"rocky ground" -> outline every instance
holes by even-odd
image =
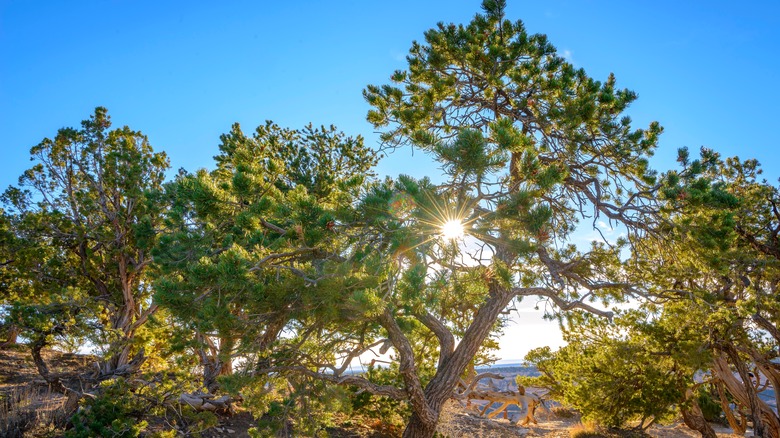
[[[532,437],[569,438],[575,430],[588,430],[581,424],[579,415],[570,410],[559,408],[537,411],[538,424],[523,427],[516,424],[520,414],[510,415],[508,419],[500,418],[489,419],[482,417],[473,409],[467,409],[460,403],[452,401],[445,408],[440,429],[442,433],[452,437],[472,437],[489,438]],[[672,425],[652,426],[644,436],[663,438],[691,438],[701,436],[678,422]],[[600,431],[602,436],[614,438],[641,437],[641,434],[625,431]],[[714,426],[720,438],[737,437],[732,435],[730,429]]]

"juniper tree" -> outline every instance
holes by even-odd
[[[485,1],[483,11],[467,25],[441,24],[425,33],[425,43],[412,43],[406,70],[393,73],[391,84],[367,87],[364,94],[372,108],[367,119],[379,129],[385,147],[418,147],[440,162],[447,181],[437,186],[428,180],[405,177],[377,188],[362,201],[364,227],[374,235],[363,247],[355,243],[347,253],[380,283],[354,290],[351,318],[364,320],[366,335],[357,342],[340,344],[347,361],[375,345],[391,346],[403,386],[381,385],[353,375],[341,374],[341,367],[308,361],[297,372],[339,383],[357,385],[365,391],[407,401],[413,413],[404,436],[433,436],[443,403],[452,396],[463,374],[510,304],[524,297],[540,297],[560,311],[580,309],[608,318],[612,313],[591,301],[620,300],[637,291],[620,268],[620,245],[594,244],[588,251],[578,251],[571,238],[581,219],[594,228],[600,219],[628,230],[630,240],[653,224],[655,211],[651,197],[656,177],[647,164],[661,129],[655,122],[646,130],[632,129],[630,119],[621,114],[635,98],[635,93],[617,88],[613,75],[599,83],[565,61],[543,35],[528,35],[522,23],[504,19],[504,1]],[[442,225],[462,223],[465,238],[455,241],[443,237]],[[436,347],[422,346],[420,339],[430,339]],[[275,372],[295,367],[270,367]],[[438,357],[429,365],[433,351]]]
[[[143,343],[135,336],[158,307],[150,303],[151,291],[147,276],[151,261],[150,253],[161,218],[161,206],[149,199],[148,192],[160,189],[168,163],[165,154],[153,151],[144,135],[127,127],[110,130],[111,124],[106,109],[99,107],[80,129],[62,128],[53,139],[45,139],[31,149],[31,159],[37,163],[20,177],[18,187],[8,187],[2,198],[11,218],[14,238],[23,241],[13,260],[13,268],[23,279],[12,284],[15,294],[27,290],[26,299],[17,300],[19,315],[25,315],[30,325],[26,329],[43,337],[66,334],[68,327],[91,327],[90,338],[96,347],[105,348],[99,368],[101,378],[133,371],[143,360]]]

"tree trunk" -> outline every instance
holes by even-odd
[[[430,422],[425,422],[422,416],[415,411],[404,433],[403,437],[420,437],[429,438],[434,436],[439,414],[443,405],[452,395],[462,375],[484,341],[489,334],[499,314],[508,304],[514,295],[493,283],[490,287],[490,294],[475,316],[473,323],[469,326],[460,342],[448,359],[440,365],[435,375],[426,387],[424,393],[427,407],[434,415],[434,420]]]
[[[110,342],[109,355],[100,362],[98,379],[103,380],[119,376],[133,374],[137,372],[146,359],[143,347],[132,357],[132,342],[136,332],[141,325],[145,324],[149,317],[157,311],[158,307],[155,303],[143,310],[134,304],[134,298],[125,296],[125,304],[116,313],[111,322],[111,328],[113,332],[118,334],[119,338]]]
[[[218,337],[218,345],[210,336],[200,333],[196,333],[195,338],[201,343],[201,347],[196,350],[203,370],[203,387],[211,394],[216,393],[219,389],[218,376],[232,375],[232,355],[236,341],[229,337]]]
[[[747,373],[747,369],[737,356],[728,355],[738,362],[734,365],[743,381],[737,379],[729,367],[725,355],[715,356],[713,370],[728,390],[740,404],[749,408],[753,426],[754,436],[776,438],[780,437],[780,420],[774,410],[770,407],[757,396],[756,391]],[[731,352],[736,354],[736,350]]]
[[[777,364],[771,361],[754,349],[750,349],[750,354],[754,362],[760,370],[770,382],[775,396],[775,406],[780,407],[780,365]]]
[[[106,380],[118,377],[132,375],[137,373],[146,360],[145,351],[142,347],[132,359],[128,360],[130,349],[130,345],[125,345],[119,354],[112,355],[106,360],[100,362],[97,375],[92,376],[97,380]]]
[[[690,388],[686,390],[685,397],[686,401],[690,403],[690,407],[681,409],[682,416],[685,424],[691,429],[699,432],[703,438],[717,438],[716,434],[710,425],[705,419],[703,414],[695,398],[691,389]]]
[[[431,423],[426,423],[419,417],[414,412],[403,434],[403,438],[430,438],[434,436],[436,431],[437,422]]]
[[[222,362],[218,356],[207,355],[204,353],[200,355],[203,368],[203,385],[211,395],[215,393],[219,390],[219,384],[217,380],[219,376],[228,375],[232,375],[232,363],[230,360]]]
[[[0,347],[6,347],[18,344],[17,343],[18,337],[20,330],[18,326],[14,324],[10,324],[7,328],[7,335],[6,340],[0,343]]]
[[[719,397],[722,411],[723,411],[730,426],[734,434],[744,436],[747,425],[747,420],[738,421],[731,408],[721,381],[716,381],[715,384]],[[717,375],[714,371],[713,374]]]
[[[52,375],[45,361],[42,357],[41,351],[47,344],[43,337],[35,340],[31,343],[31,352],[33,360],[39,373],[52,389],[61,393],[67,393],[67,389],[64,386],[58,376]]]

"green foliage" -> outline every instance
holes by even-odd
[[[185,435],[192,435],[196,436],[200,433],[217,426],[219,423],[219,418],[214,413],[207,411],[198,411],[187,405],[183,405],[177,415],[173,423],[179,431],[183,431]]]
[[[702,411],[705,421],[724,424],[725,420],[723,415],[723,411],[719,402],[717,393],[710,387],[706,387],[702,386],[696,391],[697,403]]]
[[[84,438],[97,436],[128,437],[139,437],[149,424],[142,419],[146,412],[145,410],[146,404],[132,394],[127,383],[122,379],[116,379],[111,381],[103,382],[100,387],[100,395],[93,399],[88,398],[82,410],[76,413],[71,421],[74,427],[66,432],[66,438]]]
[[[268,122],[249,136],[236,125],[222,137],[215,170],[181,174],[166,187],[166,199],[171,206],[166,217],[167,233],[162,236],[154,252],[155,261],[160,269],[155,284],[155,301],[169,310],[177,322],[176,349],[195,351],[204,370],[204,385],[216,390],[205,368],[230,369],[234,357],[243,356],[246,372],[270,362],[271,357],[285,364],[294,363],[298,351],[282,346],[271,350],[274,344],[296,345],[327,362],[333,355],[330,341],[305,340],[309,335],[303,325],[324,327],[357,309],[370,311],[371,293],[355,284],[375,285],[376,281],[362,272],[354,273],[351,264],[345,263],[351,242],[359,238],[351,224],[359,219],[355,207],[356,200],[371,184],[377,155],[364,145],[361,138],[348,137],[332,128],[290,130]],[[284,395],[275,398],[262,391],[242,390],[241,385],[254,385],[237,377],[224,382],[233,392],[243,392],[249,406],[256,404],[258,411],[284,399]],[[286,326],[302,335],[283,342],[277,338]]]
[[[662,351],[657,351],[634,329],[640,322],[636,313],[630,313],[616,319],[614,325],[602,320],[587,318],[571,330],[563,332],[568,345],[553,353],[548,348],[533,350],[525,359],[536,366],[543,375],[533,380],[521,378],[521,383],[543,385],[564,403],[581,411],[583,419],[608,427],[622,427],[637,420],[642,428],[649,425],[648,420],[659,421],[672,418],[676,404],[681,401],[687,378],[692,379],[693,370],[686,375],[678,370],[675,363]]]
[[[150,420],[164,418],[167,426],[173,427],[169,430],[158,431],[158,435],[163,437],[178,433],[194,436],[218,424],[218,418],[214,413],[207,411],[198,411],[186,404],[180,405],[178,401],[181,393],[191,393],[196,389],[191,374],[181,371],[143,375],[149,382],[142,380],[127,380],[120,378],[102,382],[94,391],[94,396],[82,398],[82,405],[78,412],[71,418],[72,429],[68,431],[67,437],[118,436],[136,436],[149,433],[146,429]]]
[[[162,205],[155,202],[151,193],[160,189],[169,162],[164,153],[155,153],[144,135],[127,127],[111,130],[111,122],[106,109],[99,107],[90,119],[83,121],[80,129],[62,128],[53,139],[47,138],[29,150],[35,164],[20,177],[18,186],[8,188],[1,197],[5,210],[1,232],[4,243],[2,256],[13,260],[3,267],[3,305],[15,307],[11,314],[18,316],[25,337],[50,342],[52,336],[87,336],[90,342],[108,350],[102,365],[103,372],[110,373],[144,346],[134,335],[156,309],[147,305],[151,292],[148,274],[151,260],[150,251],[155,242],[155,234],[161,223]]]
[[[385,424],[385,428],[398,428],[403,425],[410,412],[409,406],[405,402],[384,397],[373,395],[365,391],[359,391],[359,388],[351,388],[352,392],[351,399],[352,407],[355,414],[380,421]],[[386,368],[371,366],[367,367],[364,377],[374,383],[381,385],[388,385],[399,386],[403,385],[403,381],[398,372],[398,366],[394,364]]]
[[[352,409],[347,392],[344,388],[310,380],[290,379],[289,391],[275,391],[277,396],[269,402],[258,417],[258,426],[250,430],[250,436],[275,436],[285,430],[289,434],[292,430],[296,435],[307,436],[327,436],[325,429],[334,426],[337,416],[341,417],[352,414]]]

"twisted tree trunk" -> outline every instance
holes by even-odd
[[[233,370],[231,354],[233,349],[234,343],[231,339],[221,338],[218,347],[208,336],[198,335],[205,345],[204,347],[199,349],[198,353],[203,371],[203,385],[211,395],[216,393],[219,389],[218,377],[225,375],[231,375]]]
[[[754,436],[773,438],[780,438],[780,419],[773,409],[758,397],[755,388],[750,380],[746,367],[736,354],[736,351],[731,351],[729,355],[741,377],[741,381],[735,377],[728,364],[725,353],[715,357],[713,370],[728,390],[737,401],[750,409],[750,415],[753,422],[753,428]]]
[[[700,433],[703,438],[717,438],[716,434],[710,425],[705,419],[700,407],[697,402],[692,390],[688,388],[685,393],[685,400],[690,406],[686,408],[681,408],[683,419],[686,426]]]
[[[445,402],[453,395],[462,375],[482,344],[489,334],[499,314],[509,303],[514,296],[512,292],[499,287],[495,283],[490,285],[490,293],[486,301],[480,308],[476,315],[472,324],[466,331],[458,346],[451,353],[441,352],[447,358],[442,361],[435,375],[424,390],[424,408],[428,412],[421,412],[420,408],[412,403],[413,415],[403,434],[403,438],[429,438],[434,436],[440,412]]]
[[[741,416],[739,421],[729,405],[729,403],[722,381],[716,381],[715,384],[719,397],[722,411],[723,411],[730,426],[734,433],[734,434],[744,436],[747,426],[747,420]]]
[[[67,393],[67,389],[61,381],[59,377],[51,373],[46,363],[41,354],[42,350],[47,344],[44,336],[36,339],[30,344],[32,357],[37,369],[39,373],[51,388],[53,390],[64,394]]]
[[[143,347],[134,353],[133,340],[137,331],[158,309],[157,304],[152,304],[144,310],[135,297],[131,279],[126,279],[123,288],[123,304],[115,313],[110,322],[111,331],[119,337],[110,342],[107,355],[98,364],[99,371],[96,377],[99,381],[136,373],[146,360]]]

